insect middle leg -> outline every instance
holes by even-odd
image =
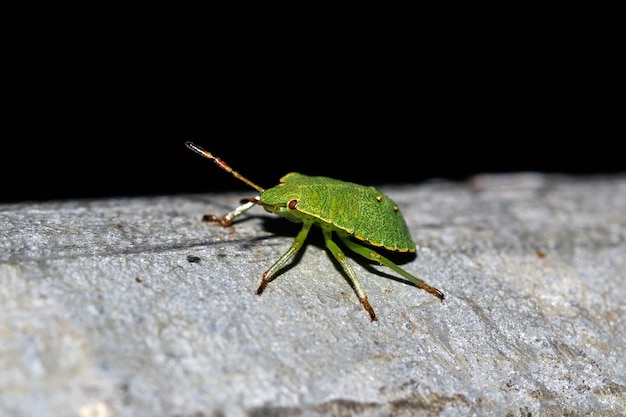
[[[349,263],[347,258],[343,252],[332,239],[332,232],[330,229],[322,228],[325,244],[335,258],[340,264],[347,275],[354,290],[364,308],[369,314],[372,321],[376,321],[377,319],[375,313],[368,300],[368,298],[362,285],[358,279],[356,274]]]
[[[262,275],[262,280],[256,294],[261,295],[268,283],[272,281],[283,266],[285,266],[296,253],[300,250],[306,239],[310,230],[312,223],[305,222],[302,228],[296,237],[289,250],[284,254]]]

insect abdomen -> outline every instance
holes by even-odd
[[[313,217],[321,223],[331,225],[348,233],[361,240],[376,246],[384,247],[389,250],[405,252],[415,250],[415,246],[401,212],[394,201],[374,188],[324,177],[311,177],[300,174],[293,173],[281,178],[282,184],[265,192],[262,197],[272,197],[265,194],[275,189],[282,194],[282,198],[292,203],[295,210]]]

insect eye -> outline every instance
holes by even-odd
[[[288,208],[292,210],[296,208],[298,202],[295,198],[294,200],[290,200],[288,204]]]

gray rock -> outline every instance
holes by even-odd
[[[9,204],[0,206],[0,414],[8,416],[425,416],[620,415],[626,407],[626,176],[576,178],[523,173],[477,177],[465,183],[435,181],[419,185],[378,187],[398,202],[418,247],[417,258],[396,258],[403,268],[446,293],[444,302],[397,279],[392,271],[348,254],[379,318],[372,323],[336,263],[325,250],[319,230],[314,230],[299,259],[268,285],[261,297],[255,294],[262,273],[289,248],[299,226],[255,207],[228,229],[201,221],[202,214],[224,214],[253,193],[190,195]]]

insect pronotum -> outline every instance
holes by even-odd
[[[321,228],[326,247],[342,267],[360,302],[372,321],[378,320],[368,300],[365,290],[343,252],[333,240],[333,232],[347,248],[367,259],[388,267],[400,275],[411,284],[432,294],[443,301],[445,297],[441,291],[427,284],[421,279],[410,274],[373,249],[373,246],[395,252],[415,252],[415,246],[405,222],[395,202],[373,187],[346,182],[326,177],[315,177],[293,172],[282,177],[278,185],[269,189],[264,189],[240,174],[219,158],[189,141],[184,144],[193,151],[213,161],[221,168],[259,192],[257,196],[223,216],[207,215],[203,219],[225,227],[230,226],[236,218],[254,206],[259,205],[269,212],[276,214],[296,223],[302,223],[302,228],[295,238],[290,248],[262,275],[257,294],[262,294],[266,287],[298,252],[303,245],[312,226],[316,225]]]

